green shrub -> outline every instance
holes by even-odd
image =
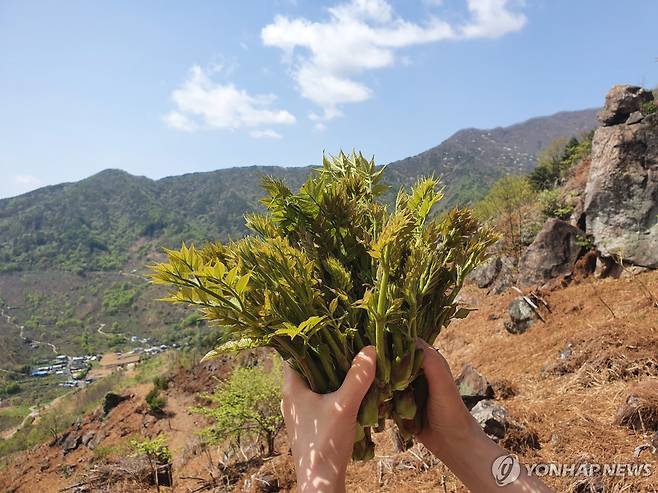
[[[151,413],[155,415],[162,414],[166,405],[166,397],[161,394],[158,388],[154,387],[146,396],[145,399]]]
[[[250,368],[237,368],[228,380],[220,385],[213,393],[204,395],[214,407],[197,407],[192,410],[210,418],[213,423],[210,427],[203,430],[202,435],[208,443],[220,443],[227,439],[238,445],[245,437],[265,436],[268,457],[274,454],[274,441],[283,424],[283,420],[280,411],[281,389],[281,372],[279,363],[270,372],[258,366]]]
[[[643,115],[649,115],[655,113],[658,109],[657,105],[656,105],[655,101],[648,101],[641,104],[641,111]]]
[[[496,225],[503,235],[501,246],[511,254],[520,257],[525,235],[526,216],[529,208],[536,200],[536,195],[527,177],[514,175],[499,179],[492,187],[487,195],[473,207],[478,218],[488,221]]]
[[[171,380],[167,377],[163,376],[156,376],[153,380],[154,389],[161,390],[167,390],[169,386],[169,381]]]
[[[567,203],[559,190],[543,190],[538,196],[538,200],[542,212],[546,217],[562,219],[568,219],[573,211],[573,206]]]
[[[20,392],[21,390],[21,386],[16,382],[10,382],[1,387],[0,388],[0,396],[9,396],[14,395]]]
[[[571,169],[586,156],[591,153],[591,147],[593,132],[590,132],[584,137],[580,141],[573,136],[568,142],[564,139],[558,139],[554,141],[541,151],[537,158],[538,166],[529,174],[529,180],[535,191],[549,190],[554,188],[561,184],[568,175]]]
[[[166,443],[166,436],[160,435],[153,439],[146,439],[142,441],[133,440],[129,443],[138,455],[142,455],[147,458],[151,471],[152,476],[155,482],[158,492],[160,491],[159,471],[163,470],[159,466],[171,464],[172,459],[172,455]],[[167,467],[166,471],[169,476],[168,481],[171,486],[171,469]]]
[[[103,301],[103,309],[108,314],[115,314],[118,312],[131,306],[137,296],[138,292],[137,288],[130,287],[128,283],[122,283],[120,284],[116,284],[111,288],[106,291]]]

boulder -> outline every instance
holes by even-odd
[[[476,404],[470,412],[473,417],[487,434],[493,438],[500,439],[505,436],[507,425],[507,418],[508,414],[506,408],[496,403],[492,400],[482,400]]]
[[[640,111],[634,111],[629,117],[626,121],[626,125],[632,125],[638,123],[639,123],[643,120],[644,116]]]
[[[571,273],[572,269],[582,250],[582,244],[585,234],[582,230],[560,219],[550,218],[546,223],[533,242],[526,251],[519,265],[519,283],[525,286],[541,285],[552,279]]]
[[[491,292],[498,294],[503,292],[515,283],[514,264],[510,258],[503,256],[495,256],[488,259],[473,270],[469,277],[480,289],[487,289]]]
[[[87,448],[91,450],[94,450],[105,438],[105,433],[100,430],[99,430],[93,434],[95,435],[86,443]],[[84,441],[84,436],[83,439]]]
[[[466,407],[470,410],[479,402],[486,399],[492,399],[495,395],[492,387],[485,377],[469,364],[463,367],[455,382]]]
[[[627,263],[649,268],[658,268],[658,112],[643,117],[642,122],[631,125],[622,124],[597,128],[592,143],[592,161],[585,192],[584,208],[587,232],[592,238],[594,244],[603,257],[618,257]]]
[[[87,446],[88,446],[90,442],[94,439],[95,435],[95,431],[90,431],[82,435],[81,440],[82,445]]]
[[[617,85],[610,90],[606,97],[605,106],[602,111],[598,113],[598,120],[605,126],[615,125],[626,122],[633,113],[641,111],[643,104],[653,100],[653,96],[651,92],[639,86],[623,85]]]
[[[113,392],[108,392],[105,396],[103,404],[103,411],[106,416],[108,413],[122,402],[130,398],[129,396],[117,394]]]
[[[502,262],[500,257],[491,257],[488,259],[473,270],[470,276],[471,278],[480,289],[488,288],[495,280],[502,266]]]
[[[66,454],[78,448],[81,442],[81,436],[75,432],[71,432],[66,437],[62,443],[62,447],[64,454]]]
[[[523,297],[517,297],[509,304],[508,311],[511,320],[505,323],[505,327],[507,331],[514,334],[518,334],[526,332],[527,330],[538,317],[532,308]]]

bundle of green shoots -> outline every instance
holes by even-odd
[[[178,251],[167,250],[168,262],[154,266],[154,281],[177,288],[167,300],[199,306],[206,319],[221,326],[227,341],[206,356],[212,357],[225,352],[263,346],[272,347],[304,377],[313,391],[326,394],[339,388],[354,357],[363,346],[375,345],[377,353],[377,378],[360,406],[353,456],[356,460],[373,458],[372,430],[381,431],[387,418],[392,418],[407,442],[421,428],[427,384],[422,373],[422,351],[416,348],[417,337],[431,344],[451,319],[466,317],[469,311],[455,301],[467,274],[483,259],[487,249],[496,239],[491,230],[481,227],[468,210],[453,210],[441,216],[432,216],[432,209],[443,196],[436,178],[420,179],[409,193],[400,189],[392,212],[378,200],[387,189],[381,182],[383,170],[358,153],[323,159],[323,167],[315,171],[295,194],[280,179],[264,178],[266,213],[246,215],[247,227],[256,234],[234,242],[209,244],[200,249],[184,246]]]

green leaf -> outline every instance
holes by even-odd
[[[242,339],[228,341],[208,352],[200,361],[203,362],[211,360],[225,354],[263,346],[267,343],[265,340],[252,339],[248,338],[240,338]]]

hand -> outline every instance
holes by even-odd
[[[351,457],[356,431],[356,417],[362,400],[374,379],[376,368],[376,352],[374,346],[367,346],[357,355],[341,387],[335,392],[328,394],[318,394],[311,391],[304,380],[291,368],[285,365],[284,372],[283,398],[281,406],[290,442],[297,475],[298,490],[302,492],[327,493],[345,492],[346,469]]]
[[[419,339],[416,344],[424,351],[423,368],[428,384],[429,393],[426,408],[426,417],[423,429],[417,438],[422,443],[435,455],[443,461],[447,454],[454,453],[456,444],[460,444],[484,435],[478,423],[474,420],[465,406],[456,386],[452,373],[446,360],[436,349]]]
[[[428,397],[424,427],[417,438],[450,469],[465,485],[470,491],[495,493],[500,490],[492,471],[492,465],[496,459],[509,453],[491,440],[472,417],[464,405],[455,383],[448,364],[438,351],[421,340],[416,344],[424,350],[423,368],[428,384]],[[520,466],[518,478],[505,486],[507,493],[550,493],[550,489],[539,478],[528,476],[525,468]]]

